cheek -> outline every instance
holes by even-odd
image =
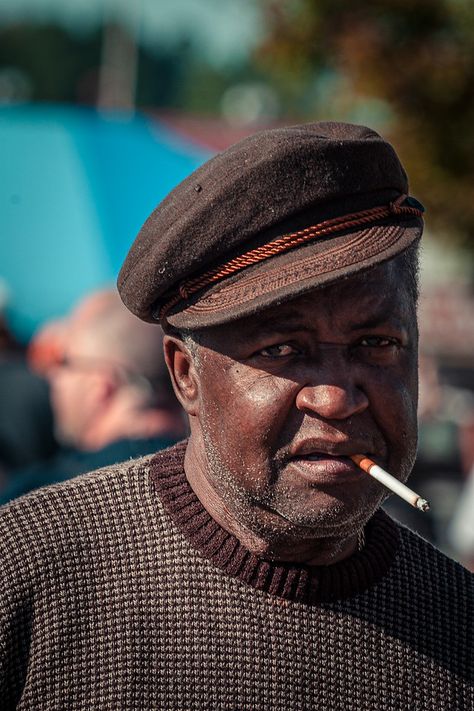
[[[63,374],[55,376],[51,381],[51,388],[50,395],[52,403],[55,409],[61,411],[63,408],[63,403],[67,401],[67,396],[70,389],[70,385],[68,381],[67,375]]]
[[[386,367],[369,368],[362,375],[370,401],[372,409],[377,411],[385,418],[397,418],[404,417],[410,419],[416,418],[418,381],[416,352],[408,350],[401,357],[399,361]]]
[[[389,467],[395,472],[400,470],[402,477],[406,478],[413,465],[416,453],[417,437],[417,385],[416,362],[402,372],[382,373],[380,377],[372,381],[372,389],[370,399],[372,414],[388,445],[389,455]]]
[[[393,420],[397,420],[401,426],[404,418],[411,422],[416,419],[417,407],[417,402],[416,389],[409,380],[400,377],[392,376],[387,376],[373,383],[372,388],[372,393],[370,398],[374,410],[376,409],[384,419]]]
[[[89,390],[87,382],[80,373],[68,372],[58,380],[52,390],[52,401],[55,407],[63,418],[70,417],[77,419],[85,415],[88,409],[89,401]]]
[[[221,379],[214,378],[213,386],[206,389],[207,396],[204,402],[203,419],[209,434],[226,456],[226,461],[241,468],[245,465],[260,469],[269,467],[268,459],[274,452],[277,447],[278,438],[296,396],[296,386],[293,382],[239,366],[222,373]]]

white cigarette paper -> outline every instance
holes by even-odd
[[[429,510],[430,506],[429,502],[424,499],[381,467],[364,455],[351,455],[351,459],[365,472],[381,483],[391,491],[396,494],[416,508],[424,512]]]

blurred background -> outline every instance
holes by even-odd
[[[393,514],[470,567],[474,565],[474,4],[469,0],[377,0],[355,3],[343,0],[128,0],[0,0],[0,311],[2,315],[1,345],[4,361],[23,358],[33,335],[52,319],[62,318],[86,294],[112,284],[125,254],[144,219],[169,190],[210,155],[260,128],[316,120],[340,120],[366,124],[383,133],[395,145],[410,175],[412,193],[425,204],[427,230],[423,254],[420,314],[421,346],[420,449],[412,484],[433,505],[429,515],[417,514],[406,504],[390,500],[387,505]],[[10,379],[0,379],[0,399],[15,398]],[[13,471],[13,464],[3,462],[4,471]]]

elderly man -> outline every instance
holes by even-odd
[[[48,489],[5,507],[2,513],[2,691],[8,707],[62,709],[364,709],[474,709],[472,652],[474,599],[472,575],[409,531],[401,528],[379,509],[387,491],[355,465],[350,456],[366,454],[402,481],[408,477],[416,452],[417,352],[416,303],[417,244],[422,230],[422,207],[408,195],[406,176],[392,147],[370,129],[342,124],[314,124],[260,133],[214,158],[173,191],[145,223],[122,269],[118,285],[126,306],[145,321],[161,321],[165,331],[165,352],[175,391],[190,419],[190,439],[168,450]]]

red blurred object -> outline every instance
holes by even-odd
[[[47,375],[48,371],[62,360],[64,354],[66,339],[66,324],[64,320],[55,320],[47,323],[32,337],[27,350],[27,359],[30,366],[34,371],[43,376]]]

